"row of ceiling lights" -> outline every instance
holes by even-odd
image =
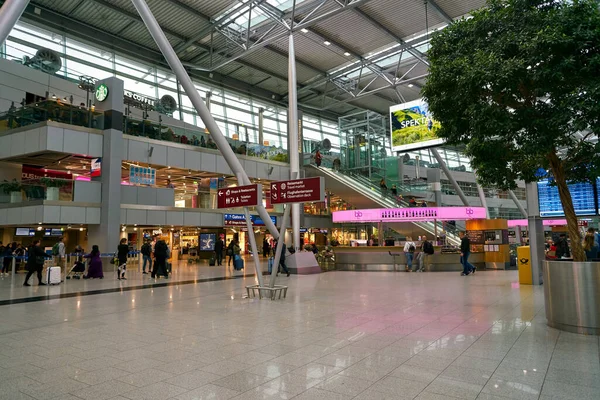
[[[326,46],[332,45],[331,44],[331,42],[326,40],[322,43]],[[301,31],[303,33],[308,33],[309,31],[308,29],[304,28],[302,28]],[[343,53],[345,54],[344,55],[348,57],[349,56],[351,56],[351,53],[347,51]]]

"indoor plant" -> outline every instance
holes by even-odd
[[[586,261],[583,250],[572,199],[567,183],[593,181],[600,175],[600,145],[593,140],[600,131],[600,75],[597,68],[600,63],[600,10],[596,0],[488,0],[487,7],[472,13],[472,18],[457,21],[434,35],[428,55],[431,66],[423,94],[435,119],[442,124],[437,134],[451,145],[463,145],[482,184],[503,189],[514,189],[516,179],[534,183],[541,178],[549,178],[557,187],[567,223],[574,261]]]
[[[21,189],[22,191],[22,186],[21,182],[20,182],[15,179],[11,181],[4,180],[0,185],[1,190],[6,194],[10,196],[10,203],[17,203],[22,201],[22,196]]]
[[[68,183],[64,180],[45,177],[40,179],[40,183],[42,183],[46,188],[46,200],[57,201],[60,199],[60,188],[66,185]]]

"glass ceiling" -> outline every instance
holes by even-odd
[[[250,28],[255,26],[274,16],[280,16],[291,9],[293,5],[293,0],[267,0],[259,2],[260,6],[254,6],[250,15]],[[249,11],[250,5],[253,1],[248,1],[242,8],[239,3],[235,3],[222,13],[213,19],[221,21],[220,26],[226,26],[239,32],[242,32],[248,29]],[[296,0],[296,7],[301,4],[308,0]]]

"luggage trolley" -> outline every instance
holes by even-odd
[[[394,269],[395,273],[397,271],[396,264],[397,266],[396,257],[402,256],[402,253],[393,253],[390,251],[389,250],[389,255],[393,257],[393,261]]]

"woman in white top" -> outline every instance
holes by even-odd
[[[406,259],[406,272],[408,272],[412,270],[412,263],[413,261],[414,253],[416,249],[415,243],[412,241],[412,237],[408,236],[405,243],[403,251]]]

